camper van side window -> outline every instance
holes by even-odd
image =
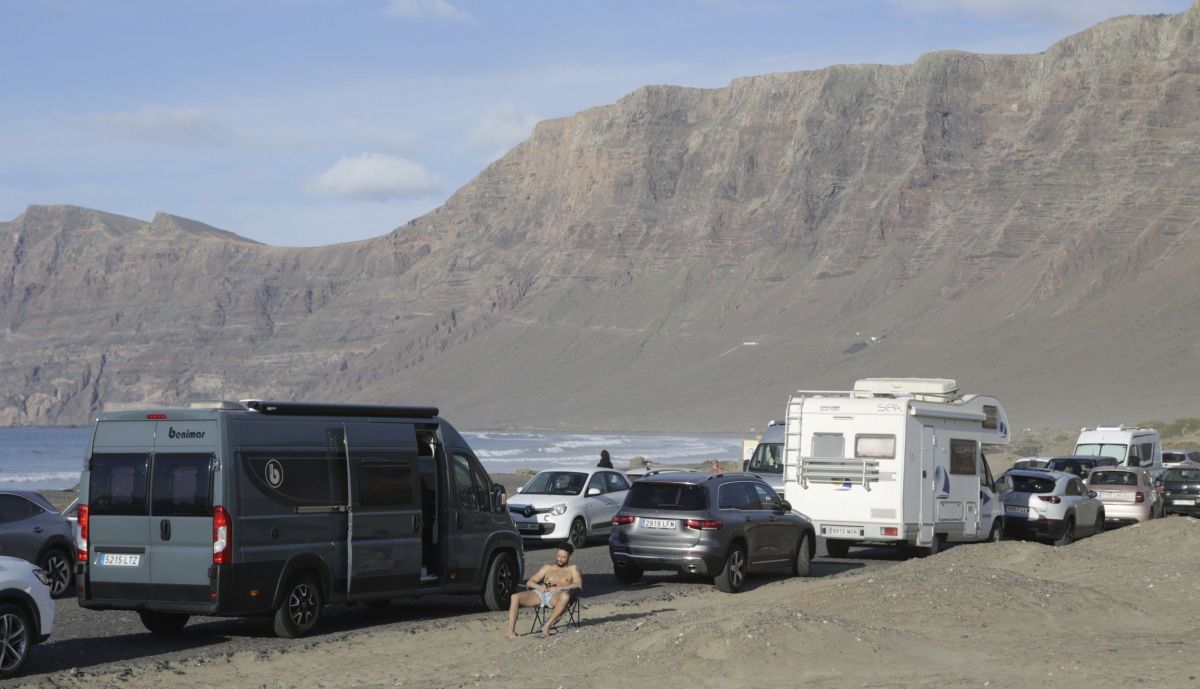
[[[277,502],[290,506],[327,506],[331,504],[332,471],[334,464],[331,457],[322,452],[309,455],[291,452],[286,454],[262,452],[262,453],[242,453],[242,464],[254,485],[264,494]],[[341,465],[344,469],[344,460]]]
[[[977,470],[976,458],[977,454],[977,443],[972,440],[950,439],[950,473],[957,475],[977,475]]]
[[[984,405],[983,409],[985,417],[982,423],[982,429],[995,430],[998,428],[998,410],[996,406],[992,405]]]
[[[845,457],[844,450],[844,435],[839,433],[814,433],[812,443],[812,456],[815,458],[841,458]]]
[[[414,503],[413,480],[413,466],[411,462],[387,461],[389,462],[362,462],[358,467],[358,480],[361,492],[359,502],[365,508],[379,507],[392,508],[412,507]]]
[[[895,459],[896,435],[857,435],[855,442],[855,456],[858,458]]]

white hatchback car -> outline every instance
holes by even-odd
[[[535,541],[570,541],[575,548],[582,548],[589,537],[610,534],[612,516],[622,507],[630,486],[628,478],[616,470],[599,468],[566,468],[540,471],[508,500],[508,508],[514,523],[524,539]]]
[[[48,639],[53,629],[54,615],[54,604],[51,597],[48,577],[41,569],[22,559],[0,555],[0,679],[11,677],[21,670],[33,646]]]
[[[1051,541],[1056,545],[1067,545],[1079,537],[1095,534],[1104,530],[1105,522],[1104,503],[1097,498],[1097,494],[1087,488],[1079,477],[1071,473],[1041,469],[1013,469],[1005,473],[1001,496],[1004,506],[1004,532],[1006,536],[1022,536]]]

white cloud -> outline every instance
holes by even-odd
[[[521,112],[512,103],[499,103],[487,107],[481,115],[479,120],[469,134],[467,140],[473,146],[494,151],[493,158],[497,157],[516,144],[528,138],[540,118]]]
[[[196,108],[172,108],[160,106],[147,106],[134,113],[123,112],[98,116],[95,121],[103,130],[127,139],[194,147],[224,147],[232,145],[238,139],[233,130],[206,111]]]
[[[962,12],[986,17],[1041,21],[1074,26],[1095,23],[1113,16],[1132,14],[1149,14],[1172,11],[1169,3],[1162,0],[884,0],[904,11],[919,13],[939,13]]]
[[[467,23],[475,23],[476,19],[472,14],[459,9],[446,0],[391,0],[385,11],[386,14],[407,19],[435,19]]]
[[[325,172],[311,180],[308,187],[311,192],[320,195],[379,201],[403,198],[413,198],[436,194],[442,192],[442,184],[439,178],[411,160],[398,156],[368,153],[341,159]]]

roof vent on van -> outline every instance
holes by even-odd
[[[223,400],[217,400],[213,401],[193,401],[188,404],[188,409],[232,410],[246,411],[246,407],[238,402]]]
[[[957,382],[952,379],[900,378],[867,378],[856,381],[854,387],[854,392],[865,392],[875,395],[898,396],[906,395],[919,396],[925,395],[946,398],[957,396],[958,388]]]
[[[1116,430],[1118,431],[1129,430],[1123,423],[1117,423],[1109,422],[1107,423],[1101,423],[1097,425],[1095,430]]]

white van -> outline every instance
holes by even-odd
[[[800,391],[790,399],[787,412],[785,446],[785,496],[795,510],[810,519],[832,557],[843,557],[852,544],[889,544],[915,546],[923,554],[936,553],[944,542],[999,540],[1003,534],[1003,508],[981,446],[1009,442],[1008,422],[1003,407],[992,397],[959,394],[954,380],[877,378],[858,380],[851,391]]]
[[[785,428],[784,422],[772,420],[761,437],[750,459],[744,463],[743,470],[757,475],[782,496],[784,490],[783,475],[783,451]]]
[[[1077,441],[1074,454],[1113,457],[1123,466],[1146,469],[1157,479],[1164,470],[1160,436],[1158,430],[1147,428],[1127,427],[1122,424],[1109,424],[1082,429]]]

